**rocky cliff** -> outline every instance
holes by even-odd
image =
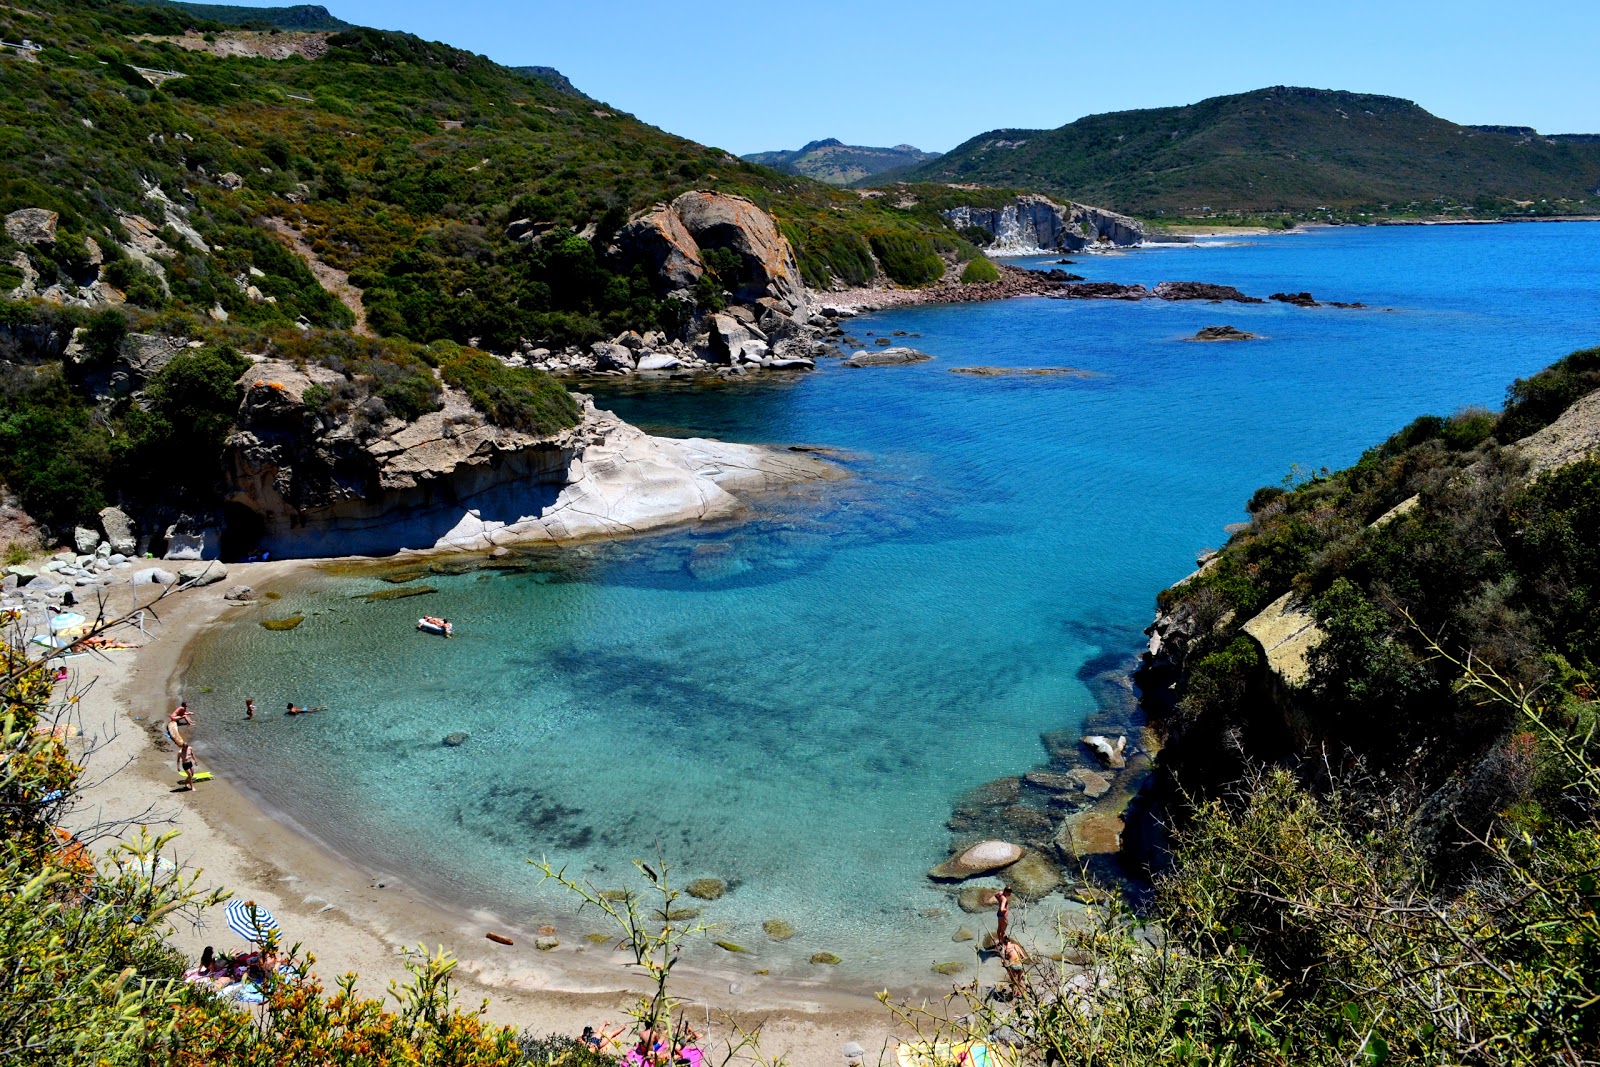
[[[618,235],[617,251],[627,265],[643,265],[652,275],[659,292],[668,293],[691,289],[707,269],[701,253],[714,249],[732,251],[740,262],[738,279],[720,278],[740,301],[760,305],[790,316],[806,311],[807,297],[793,249],[772,218],[746,197],[699,190],[684,193],[668,204],[658,204],[632,219]]]
[[[735,492],[840,475],[836,467],[798,452],[696,439],[678,440],[650,437],[583,398],[583,419],[572,428],[545,438],[492,425],[458,393],[445,389],[443,409],[364,441],[345,425],[328,432],[303,397],[312,384],[333,385],[334,371],[270,361],[256,364],[240,383],[244,391],[237,430],[226,443],[227,524],[238,551],[266,550],[277,556],[382,555],[406,549],[483,550],[521,541],[562,542],[629,535],[655,527],[732,516],[744,506]]]
[[[1013,202],[1000,207],[975,207],[963,205],[943,211],[942,215],[956,228],[977,227],[988,231],[995,239],[991,251],[1003,253],[1029,251],[1036,249],[1074,251],[1095,247],[1137,245],[1145,239],[1144,227],[1135,219],[1099,208],[1073,203],[1062,205],[1040,195],[1019,195]]]

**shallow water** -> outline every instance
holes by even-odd
[[[188,677],[207,759],[250,791],[376,871],[402,872],[446,897],[531,922],[554,915],[570,944],[587,925],[523,861],[544,855],[603,886],[628,885],[629,859],[663,853],[685,877],[720,876],[734,888],[703,912],[753,954],[736,959],[707,944],[693,959],[866,986],[926,979],[931,961],[972,958],[949,938],[964,917],[922,873],[946,854],[951,800],[965,788],[1042,763],[1041,731],[1075,727],[1095,706],[1089,678],[1138,652],[1157,591],[1191,570],[1196,550],[1219,544],[1251,491],[1301,467],[1340,466],[1419,413],[1500,402],[1506,383],[1600,338],[1600,224],[1354,229],[1076,258],[1071,270],[1098,281],[1220,281],[1262,296],[1282,289],[1374,305],[1373,310],[1026,299],[1002,303],[906,309],[853,319],[849,331],[866,342],[898,329],[938,359],[914,366],[851,370],[830,363],[801,378],[704,388],[624,386],[598,400],[656,431],[847,449],[854,480],[764,500],[755,522],[605,546],[528,554],[516,570],[428,576],[430,596],[369,604],[348,597],[388,586],[370,577],[320,577],[202,641]],[[966,365],[1086,368],[1093,377],[972,377],[948,372]],[[246,694],[268,709],[292,700],[331,708],[303,719],[236,720]],[[1182,343],[1199,327],[1228,323],[1268,338],[1240,345]],[[448,643],[410,631],[421,612],[455,618],[460,636]],[[272,634],[253,622],[299,608],[309,617],[297,630]],[[800,933],[776,946],[758,928],[764,918],[787,919]],[[835,970],[805,963],[819,949],[844,957]],[[440,744],[453,731],[471,734],[460,748]]]

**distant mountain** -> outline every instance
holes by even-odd
[[[539,81],[561,92],[584,101],[596,102],[593,98],[577,89],[566,76],[554,67],[544,66],[520,66],[508,68],[516,73]]]
[[[147,6],[180,8],[196,18],[232,25],[263,24],[282,29],[301,30],[337,30],[349,28],[350,24],[333,16],[323,5],[299,5],[279,7],[244,7],[229,5],[180,2],[176,0],[132,0]]]
[[[761,152],[742,156],[746,160],[790,174],[808,177],[835,185],[845,185],[887,171],[914,166],[938,158],[940,153],[924,152],[910,145],[903,144],[888,148],[845,145],[836,138],[812,141],[798,150]]]
[[[1541,136],[1528,127],[1469,127],[1436,117],[1410,101],[1392,97],[1281,86],[1174,107],[1091,115],[1054,130],[998,129],[974,137],[938,159],[888,176],[896,179],[1029,187],[1139,215],[1189,215],[1208,209],[1219,212],[1308,211],[1324,206],[1347,211],[1399,212],[1425,210],[1440,197],[1458,203],[1547,200],[1568,210],[1600,208],[1600,144],[1590,135]]]

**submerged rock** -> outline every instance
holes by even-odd
[[[840,957],[833,953],[825,951],[820,951],[813,954],[810,958],[811,964],[826,965],[836,965],[842,962]]]
[[[726,885],[721,879],[713,878],[699,878],[688,883],[685,890],[690,896],[704,900],[718,900],[726,893]]]
[[[932,360],[934,357],[918,350],[903,346],[894,346],[875,352],[863,350],[855,352],[851,357],[843,361],[841,365],[854,368],[908,364]]]
[[[448,747],[458,747],[465,743],[469,738],[469,733],[457,731],[450,734],[444,737],[442,743]]]
[[[956,900],[962,911],[971,914],[979,914],[993,911],[996,905],[999,889],[991,886],[969,886],[959,891]]]
[[[971,846],[957,856],[930,870],[929,877],[936,880],[962,880],[1010,865],[1023,856],[1023,848],[1012,843],[998,840],[986,840]]]
[[[1065,858],[1080,858],[1085,856],[1111,854],[1120,850],[1121,835],[1126,825],[1120,816],[1106,812],[1086,811],[1068,817],[1063,823],[1056,840],[1057,851]]]
[[[1025,900],[1034,901],[1041,899],[1061,886],[1064,880],[1058,867],[1039,852],[1029,852],[1017,862],[997,873],[998,877],[1011,886],[1017,895]]]
[[[763,932],[772,940],[782,942],[794,937],[795,931],[792,925],[783,919],[769,919],[762,923]]]

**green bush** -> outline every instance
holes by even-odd
[[[466,348],[441,364],[441,373],[446,383],[466,393],[472,404],[496,425],[545,436],[576,425],[582,415],[577,402],[561,384],[543,371],[530,368],[511,368],[486,353]]]
[[[1505,443],[1521,439],[1552,423],[1578,399],[1600,386],[1600,347],[1575,352],[1527,379],[1518,379],[1507,389],[1507,402],[1495,431],[1498,440]]]
[[[966,265],[960,279],[963,284],[976,284],[998,282],[1001,278],[1001,273],[997,266],[985,257],[980,255],[971,259]]]
[[[945,263],[935,250],[932,240],[928,237],[905,233],[882,232],[872,234],[869,239],[872,249],[886,275],[897,284],[908,286],[923,286],[939,280],[945,272]]]

